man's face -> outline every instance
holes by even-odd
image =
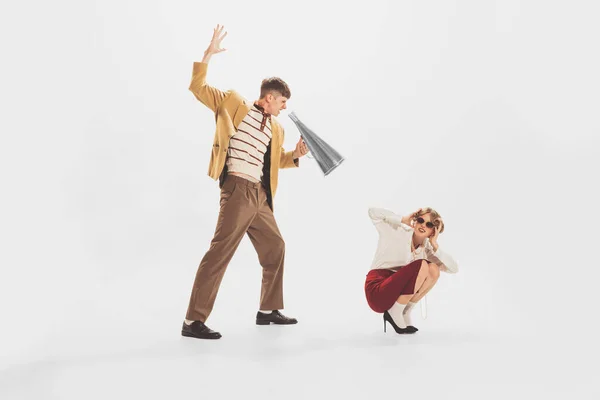
[[[266,101],[265,111],[270,114],[274,116],[278,116],[281,110],[287,109],[287,98],[277,92],[268,93],[265,99]]]

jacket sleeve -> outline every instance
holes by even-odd
[[[210,86],[206,83],[206,79],[208,64],[206,63],[194,62],[192,78],[189,89],[199,101],[205,105],[215,113],[225,97],[225,93],[215,88]]]
[[[282,145],[280,151],[280,164],[279,162],[280,169],[289,168],[299,167],[299,158],[293,158],[293,151],[286,152]],[[281,144],[284,140],[284,131],[281,127],[282,137]]]

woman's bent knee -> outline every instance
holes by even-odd
[[[434,280],[434,281],[438,279],[440,276],[440,269],[438,265],[434,263],[430,263],[432,264],[429,264],[429,275],[430,279]]]

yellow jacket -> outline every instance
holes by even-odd
[[[199,101],[205,105],[215,113],[216,127],[209,166],[208,175],[215,180],[220,179],[221,186],[227,173],[225,165],[230,138],[236,133],[237,128],[254,103],[246,101],[238,92],[231,90],[223,92],[207,84],[206,79],[208,64],[194,62],[192,79],[189,89]],[[299,167],[299,159],[293,159],[292,151],[287,152],[283,149],[284,135],[284,128],[271,116],[272,137],[265,155],[263,174],[263,184],[267,190],[270,208],[273,208],[272,200],[276,192],[278,181],[278,169],[283,168]]]

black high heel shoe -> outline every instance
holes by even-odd
[[[388,312],[389,311],[385,311],[383,314],[384,326],[384,332],[386,332],[386,322],[389,322],[392,326],[396,333],[400,334],[413,333],[407,328],[402,328],[398,327],[396,323],[393,320],[391,316]]]
[[[408,325],[406,329],[408,330],[408,333],[414,333],[418,331],[419,329],[414,326],[410,325]]]

